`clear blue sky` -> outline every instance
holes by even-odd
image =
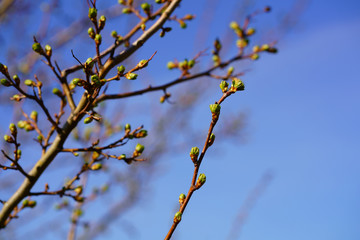
[[[246,198],[266,171],[271,170],[273,178],[250,212],[239,238],[257,240],[267,239],[286,240],[320,239],[333,240],[358,240],[360,235],[360,145],[359,74],[360,8],[360,1],[319,1],[310,1],[297,23],[283,34],[275,31],[274,37],[279,36],[279,54],[262,56],[259,61],[245,67],[251,70],[242,78],[246,84],[246,91],[233,97],[222,106],[222,117],[230,116],[234,105],[240,110],[247,113],[246,142],[235,138],[219,143],[218,148],[210,149],[201,169],[207,176],[207,183],[193,196],[173,239],[226,239],[233,222]],[[113,225],[103,237],[107,239],[163,239],[168,229],[177,205],[177,197],[182,192],[187,192],[192,172],[187,149],[181,155],[162,162],[165,170],[151,185],[149,198],[142,199],[138,207],[129,211]],[[141,55],[158,50],[159,68],[173,58],[184,58],[210,45],[213,38],[220,37],[231,18],[229,14],[237,2],[232,0],[214,11],[219,21],[213,22],[209,31],[209,41],[199,44],[201,49],[191,49],[186,52],[180,46],[166,45],[166,39],[146,45]],[[271,1],[272,14],[258,17],[254,25],[276,29],[278,20],[290,9],[291,3],[283,1]],[[203,19],[197,19],[189,25],[187,32],[182,30],[174,31],[168,40],[184,37],[184,46],[196,36],[196,25]],[[200,17],[206,1],[183,1],[179,14],[188,13],[187,7],[191,6],[194,13]],[[201,117],[199,121],[208,121],[208,105],[215,100],[209,97],[199,108]],[[136,227],[136,234],[130,237],[123,229]],[[156,82],[165,82],[174,76],[163,74]],[[257,1],[249,10],[269,4],[264,1]],[[220,132],[221,128],[217,126],[214,133]],[[205,131],[202,124],[198,130]],[[1,122],[7,127],[8,122]]]

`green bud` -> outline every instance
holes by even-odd
[[[267,44],[263,44],[261,47],[261,50],[266,51],[271,47]]]
[[[72,84],[77,85],[79,85],[80,81],[80,79],[79,78],[75,78],[72,80]]]
[[[37,138],[37,139],[40,143],[43,139],[41,135],[38,135]]]
[[[190,14],[186,14],[184,18],[183,19],[187,20],[191,20],[195,18],[195,16]]]
[[[255,53],[260,51],[260,47],[257,45],[255,45],[252,50],[253,50],[254,54]]]
[[[142,68],[147,66],[148,62],[148,60],[142,60],[136,65],[140,68]]]
[[[14,75],[13,78],[16,84],[19,84],[20,82],[20,77],[19,79],[18,75]]]
[[[133,11],[129,8],[123,8],[122,11],[122,13],[127,14],[129,14]]]
[[[89,10],[88,15],[91,20],[95,20],[97,16],[97,9],[95,8],[89,8]]]
[[[117,71],[119,75],[123,74],[125,72],[125,68],[122,64],[121,66],[117,67]]]
[[[195,64],[195,60],[193,59],[189,61],[188,62],[188,68],[192,68]]]
[[[221,89],[224,94],[228,89],[228,85],[229,85],[226,81],[222,81],[219,86],[220,86]]]
[[[22,99],[20,95],[16,94],[12,96],[11,100],[13,100],[17,102],[21,101],[21,99]]]
[[[216,65],[220,63],[220,59],[218,55],[214,55],[213,54],[212,59],[215,65]]]
[[[37,122],[38,116],[38,112],[36,111],[32,111],[30,115],[30,118],[35,122]]]
[[[179,195],[179,203],[182,205],[184,202],[186,198],[186,195],[182,193]]]
[[[83,214],[83,213],[82,209],[78,208],[77,208],[73,210],[73,214],[78,217],[82,216]]]
[[[92,118],[90,117],[86,117],[84,120],[84,124],[88,124],[92,122]]]
[[[232,80],[232,84],[231,89],[233,92],[238,91],[243,91],[245,88],[244,84],[241,80],[237,78],[233,78]]]
[[[129,80],[135,80],[136,79],[138,75],[134,73],[130,72],[132,73],[128,73],[124,76]]]
[[[162,0],[155,0],[155,3],[160,4],[162,3]]]
[[[214,142],[215,138],[215,134],[213,133],[212,133],[209,138],[208,145],[211,146]]]
[[[99,19],[99,28],[100,30],[104,28],[106,22],[106,18],[103,14]]]
[[[94,39],[95,37],[95,32],[93,28],[91,26],[88,30],[88,34],[90,38]]]
[[[240,29],[240,28],[237,22],[234,21],[230,23],[230,28],[234,30],[239,29]]]
[[[258,60],[259,59],[259,55],[257,53],[253,53],[255,54],[252,54],[250,58],[253,60]]]
[[[115,38],[117,38],[118,34],[117,31],[113,30],[111,33],[111,36]]]
[[[122,5],[126,4],[126,1],[124,0],[118,0],[118,3]]]
[[[167,63],[167,68],[169,69],[173,69],[177,67],[177,66],[174,62],[170,61]]]
[[[135,148],[135,151],[139,153],[142,153],[144,151],[145,147],[142,145],[138,143]]]
[[[34,81],[33,81],[29,79],[28,79],[24,81],[24,84],[28,86],[35,86],[35,85]]]
[[[147,130],[141,130],[133,135],[135,136],[133,137],[138,138],[143,138],[147,136],[148,135]]]
[[[151,11],[150,10],[151,5],[150,4],[145,2],[146,3],[142,3],[141,6],[141,7],[144,11],[145,12]]]
[[[17,157],[16,155],[17,159],[20,159],[22,154],[22,152],[19,148],[16,153]]]
[[[102,36],[100,34],[96,34],[95,36],[95,40],[94,38],[96,44],[99,44],[97,45],[101,44],[102,40]]]
[[[181,212],[177,212],[174,217],[174,221],[173,219],[174,223],[179,223],[180,222],[182,217],[182,213]]]
[[[26,124],[27,124],[26,121],[23,121],[21,120],[17,122],[17,126],[21,129],[25,128]]]
[[[91,76],[91,82],[93,82],[95,84],[99,84],[100,82],[99,76],[95,74]]]
[[[187,25],[184,21],[180,20],[179,19],[180,27],[184,29],[187,28]]]
[[[227,73],[228,76],[232,74],[234,71],[234,67],[232,66],[228,68]]]
[[[124,154],[120,154],[122,155],[118,156],[118,159],[121,160],[125,159],[126,157],[126,155]]]
[[[31,124],[27,123],[26,122],[25,128],[24,126],[25,131],[30,132],[28,131],[33,131],[35,129]]]
[[[52,53],[52,49],[50,45],[46,45],[45,48],[45,52],[47,56],[51,57]]]
[[[200,173],[202,174],[199,174],[199,176],[197,180],[196,187],[196,188],[200,188],[206,181],[206,177],[204,173]]]
[[[17,133],[17,129],[15,124],[13,123],[12,122],[9,126],[10,131],[12,135],[16,135]]]
[[[96,163],[91,166],[91,170],[96,171],[96,170],[100,170],[102,168],[102,164],[100,163]]]
[[[221,106],[218,104],[211,104],[210,107],[211,112],[215,114],[221,113],[220,112]]]
[[[83,193],[83,188],[80,184],[80,186],[77,186],[74,190],[74,191],[77,195],[81,195],[82,191]]]
[[[239,38],[236,42],[237,47],[242,48],[246,47],[248,45],[249,41],[248,39],[242,38],[240,40]]]
[[[57,88],[53,88],[52,91],[52,93],[58,96],[61,96],[62,94],[61,90]]]
[[[195,163],[197,162],[197,160],[199,153],[199,148],[197,147],[193,147],[192,149],[191,147],[190,156],[191,160]]]
[[[130,132],[131,130],[131,126],[128,122],[125,126],[125,131]]]
[[[246,31],[246,35],[249,36],[253,35],[255,33],[255,29],[254,28],[250,28]]]
[[[43,50],[40,44],[41,43],[37,43],[37,42],[33,44],[32,47],[33,51],[34,51],[39,54],[42,54],[43,52]]]
[[[9,143],[14,143],[14,139],[10,136],[8,135],[4,135],[4,140]]]
[[[6,79],[4,78],[0,80],[1,84],[6,87],[7,87],[11,86],[11,83]]]

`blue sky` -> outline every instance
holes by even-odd
[[[297,25],[287,31],[279,40],[277,55],[265,55],[253,64],[244,66],[250,70],[243,78],[247,90],[234,96],[223,104],[221,118],[232,115],[234,105],[247,114],[246,142],[233,138],[223,140],[209,150],[201,169],[207,176],[207,183],[193,196],[173,239],[226,239],[233,222],[246,198],[257,184],[264,173],[271,170],[273,178],[252,208],[238,239],[252,239],[301,240],[305,239],[356,240],[360,234],[360,202],[359,124],[360,120],[359,95],[360,84],[358,74],[360,49],[358,45],[360,38],[360,1],[312,1],[300,17]],[[103,237],[110,239],[160,239],[165,236],[177,207],[177,197],[182,192],[187,192],[193,170],[188,158],[188,150],[193,146],[187,146],[182,155],[161,161],[164,171],[149,187],[150,198],[141,200],[138,207],[129,211],[113,225]],[[160,43],[150,42],[140,54],[146,55],[158,49],[159,65],[153,68],[157,70],[173,57],[181,59],[193,53],[198,49],[185,51],[178,47],[164,44],[166,39],[162,39]],[[272,14],[260,17],[254,24],[268,26],[276,29],[276,22],[292,5],[283,1],[272,1]],[[213,38],[221,34],[229,17],[227,13],[237,1],[227,1],[228,6],[217,9],[219,19],[209,31],[209,41],[203,44],[210,46]],[[208,119],[208,105],[214,101],[214,97],[210,97],[199,105],[199,120],[198,132],[206,131]],[[196,34],[196,19],[188,28],[188,32],[178,30],[168,37],[169,42],[183,37],[184,44],[190,43]],[[192,10],[196,13],[202,9],[204,1],[184,1],[179,13],[184,13],[188,5],[194,4]],[[162,83],[174,77],[173,73],[166,73],[155,80]],[[135,234],[130,237],[123,228],[118,226],[136,227]],[[269,3],[257,0],[252,9]],[[221,131],[220,125],[216,127],[215,134]],[[1,122],[7,127],[8,122]]]

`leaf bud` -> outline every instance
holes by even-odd
[[[199,152],[199,148],[197,147],[193,147],[192,149],[191,147],[190,156],[190,157],[194,164],[195,163],[196,163],[198,159]]]
[[[206,177],[204,173],[201,173],[201,175],[200,173],[196,183],[196,187],[197,189],[201,187],[206,181]]]
[[[147,136],[148,135],[147,130],[143,130],[145,129],[141,130],[133,135],[135,136],[133,137],[138,138],[143,138]]]
[[[267,44],[263,44],[261,47],[261,50],[266,51],[271,47]]]
[[[120,154],[122,155],[118,156],[117,160],[118,158],[118,160],[122,160],[126,158],[126,155],[124,154]]]
[[[95,21],[97,16],[97,9],[95,8],[89,8],[88,17],[91,19],[89,20]]]
[[[182,193],[179,195],[179,203],[182,205],[184,202],[186,198],[186,195]]]
[[[6,87],[12,86],[11,85],[11,83],[6,79],[4,78],[0,80],[1,85],[5,86]]]
[[[171,70],[172,69],[176,68],[177,66],[174,62],[170,61],[167,63],[167,68]]]
[[[19,79],[18,75],[13,75],[13,78],[16,84],[20,84],[20,77]]]
[[[259,59],[259,55],[257,53],[253,53],[255,54],[252,54],[250,58],[253,60],[258,60]]]
[[[239,91],[243,91],[245,88],[244,84],[241,80],[237,78],[233,78],[232,80],[232,84],[231,89],[233,92]]]
[[[91,76],[91,82],[94,84],[99,84],[100,82],[99,76],[95,74]]]
[[[30,115],[30,118],[35,122],[37,122],[38,118],[38,112],[36,111],[32,111]]]
[[[184,21],[180,20],[179,21],[180,27],[184,29],[188,26],[187,25]]]
[[[217,52],[221,50],[222,46],[219,40],[220,39],[216,39],[214,42],[214,45],[215,49]]]
[[[14,143],[14,139],[10,136],[8,135],[4,135],[4,140],[9,143]]]
[[[80,81],[80,79],[78,78],[74,78],[72,81],[73,84],[75,85],[79,85]]]
[[[129,14],[133,11],[129,8],[123,8],[122,11],[123,14]]]
[[[102,40],[102,36],[100,34],[96,34],[95,36],[95,40],[94,38],[96,44],[99,44],[97,45],[101,44]]]
[[[100,15],[99,22],[99,29],[101,30],[105,27],[106,19],[106,18],[103,14],[101,17]]]
[[[188,65],[187,63],[189,69],[193,67],[195,65],[195,61],[196,60],[192,59],[188,61]]]
[[[91,27],[89,28],[88,29],[88,34],[90,38],[94,39],[95,37],[95,32],[93,28]]]
[[[181,212],[177,212],[174,217],[174,220],[173,218],[174,223],[179,223],[180,222],[182,217],[182,213]]]
[[[84,120],[84,124],[88,124],[92,122],[92,118],[90,117],[86,117]]]
[[[91,166],[91,170],[96,171],[96,170],[100,170],[102,168],[102,164],[100,163],[96,163]]]
[[[166,31],[162,30],[159,35],[161,38],[165,36],[165,32]]]
[[[191,20],[195,18],[195,16],[190,14],[186,14],[183,19],[186,20]]]
[[[234,67],[232,66],[230,66],[227,71],[227,75],[230,76],[234,71]]]
[[[213,55],[212,59],[214,63],[215,66],[219,65],[220,61],[220,57],[217,55]]]
[[[131,130],[131,125],[128,123],[127,123],[124,128],[125,128],[126,133],[127,132],[130,132]]]
[[[220,87],[223,93],[224,93],[228,90],[228,86],[229,84],[225,81],[223,81],[220,83]]]
[[[16,135],[17,133],[17,129],[15,124],[13,123],[12,122],[9,126],[10,131],[12,135]]]
[[[93,66],[93,59],[92,58],[88,58],[85,63],[85,67],[88,68],[90,68],[90,70]]]
[[[13,100],[17,102],[21,101],[22,97],[20,95],[16,94],[12,96],[11,99],[12,100]]]
[[[264,8],[264,12],[270,12],[271,11],[271,7],[269,6],[267,6]]]
[[[242,48],[246,47],[248,45],[249,41],[248,39],[242,38],[240,40],[239,38],[236,42],[237,47]]]
[[[260,51],[260,47],[257,45],[255,45],[252,49],[254,53],[256,53]]]
[[[125,71],[125,67],[122,65],[118,66],[117,69],[118,75],[122,75]]]
[[[16,152],[16,158],[19,159],[21,158],[22,152],[19,148]]]
[[[135,151],[139,153],[142,153],[144,151],[145,147],[142,145],[138,143],[135,148]]]
[[[208,145],[209,146],[211,146],[214,142],[215,138],[215,134],[213,133],[212,132],[209,138]]]
[[[51,57],[52,55],[52,49],[50,45],[45,45],[45,52],[48,57]]]
[[[237,22],[234,21],[230,23],[230,28],[234,30],[239,29],[240,29],[240,28]]]
[[[114,30],[111,32],[111,36],[115,38],[119,37],[118,36],[118,35],[117,31]]]
[[[29,79],[28,79],[24,81],[24,84],[28,86],[35,86],[35,85],[34,81],[33,81]]]
[[[125,5],[126,3],[126,1],[124,0],[118,0],[118,3],[122,5]]]
[[[31,124],[27,123],[26,122],[25,128],[24,126],[25,131],[30,132],[28,131],[33,131],[35,129]]]
[[[37,138],[37,139],[40,143],[43,139],[41,135],[38,135]]]
[[[138,75],[135,73],[131,73],[133,72],[125,74],[125,77],[129,80],[136,80]]]
[[[82,191],[83,193],[83,188],[80,184],[80,186],[77,186],[74,190],[77,195],[81,195]]]
[[[141,8],[143,9],[145,13],[148,13],[150,11],[151,5],[149,3],[145,2],[141,4]]]
[[[56,88],[53,88],[52,91],[53,94],[58,96],[61,97],[62,97],[62,93],[60,89]]]
[[[249,28],[248,30],[247,28],[246,35],[249,36],[250,36],[254,34],[255,33],[255,29],[253,28]]]
[[[148,62],[148,60],[142,60],[136,65],[140,68],[142,68],[147,66]]]
[[[35,42],[32,46],[33,51],[34,51],[39,54],[43,54],[44,52],[40,44],[41,43]]]
[[[17,122],[17,126],[21,129],[25,128],[26,124],[27,124],[26,121],[23,121],[21,120]]]
[[[215,103],[216,104],[210,104],[210,109],[213,114],[217,114],[220,113],[221,106],[219,104]]]

